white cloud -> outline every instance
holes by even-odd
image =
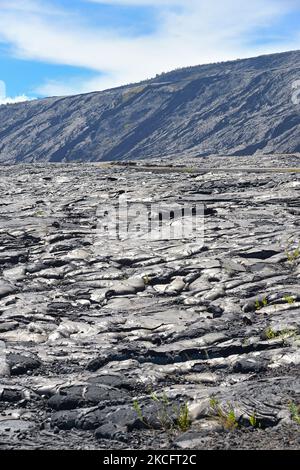
[[[66,11],[61,8],[55,7],[51,4],[41,0],[0,0],[0,8],[2,12],[9,10],[13,10],[16,12],[45,14],[49,15],[66,14]]]
[[[6,94],[6,85],[4,81],[0,80],[0,105],[6,104],[10,104],[24,102],[29,100],[32,99],[24,95],[22,95],[14,97],[7,97]]]
[[[296,35],[268,46],[249,43],[249,37],[254,35],[257,28],[270,26],[284,15],[292,11],[299,3],[293,0],[254,0],[250,3],[237,0],[84,0],[93,3],[98,3],[126,5],[151,5],[157,8],[158,29],[153,33],[133,38],[126,36],[119,31],[91,26],[72,10],[69,16],[64,11],[51,9],[49,1],[38,2],[34,0],[22,0],[22,15],[14,2],[0,1],[0,9],[5,4],[0,16],[0,40],[10,44],[14,55],[21,58],[82,67],[95,71],[96,78],[74,83],[47,81],[39,87],[38,92],[44,95],[70,94],[103,89],[151,77],[158,73],[179,67],[252,56],[263,53],[275,52],[300,48],[300,36]]]

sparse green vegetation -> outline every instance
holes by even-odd
[[[176,405],[172,406],[172,404],[164,392],[160,397],[154,391],[150,395],[151,400],[157,404],[156,414],[153,418],[159,422],[160,426],[166,433],[178,431],[185,432],[190,428],[191,424],[187,402],[181,405]],[[142,409],[140,405],[137,400],[134,400],[133,405],[139,419],[144,424],[150,429],[152,428],[147,419],[143,414]]]
[[[292,420],[296,422],[296,423],[300,425],[300,406],[292,402],[289,405],[289,409]]]
[[[268,340],[275,339],[284,338],[286,337],[295,335],[297,333],[293,330],[286,329],[279,331],[275,331],[270,327],[268,327],[265,331],[265,336]]]
[[[211,397],[210,402],[210,407],[214,413],[218,418],[220,423],[225,430],[232,431],[243,425],[247,426],[246,421],[245,423],[243,419],[240,423],[234,410],[233,405],[229,404],[222,408],[219,402],[215,397]],[[249,423],[251,427],[256,428],[260,428],[255,411],[253,411],[251,415],[247,418]]]
[[[299,243],[297,247],[292,249],[288,247],[285,251],[288,261],[293,264],[300,256],[300,245]],[[295,242],[291,242],[290,245],[292,245],[292,243],[295,247]]]
[[[198,171],[194,168],[190,167],[186,167],[182,170],[184,174],[185,173],[195,173]]]
[[[163,393],[161,397],[158,397],[158,396],[155,392],[151,394],[151,399],[158,404],[157,410],[157,414],[156,418],[157,418],[162,428],[166,431],[172,430],[174,426],[174,422],[173,421],[172,416],[170,416],[170,409],[169,411],[170,405],[169,400],[165,393]]]
[[[211,397],[210,400],[210,406],[213,410],[214,409],[219,405],[219,401],[214,397]]]
[[[265,334],[266,338],[270,340],[270,339],[274,339],[274,338],[278,337],[278,333],[277,333],[270,327],[269,327],[265,330]]]
[[[143,415],[141,407],[137,400],[134,400],[133,403],[133,407],[136,412],[138,417],[143,424],[145,424],[145,426],[149,427],[148,424]]]
[[[255,309],[258,310],[262,309],[262,308],[267,306],[268,305],[268,301],[267,297],[264,297],[261,302],[258,298],[255,302]]]
[[[230,404],[227,410],[222,409],[220,405],[218,400],[214,397],[213,396],[210,400],[210,406],[219,419],[220,422],[224,429],[231,431],[235,430],[238,426],[238,422],[233,408]]]
[[[292,296],[286,295],[288,296],[283,297],[283,300],[289,304],[291,305],[295,303],[295,298]]]
[[[148,275],[144,275],[142,279],[143,279],[145,285],[149,285],[150,283],[150,279]]]
[[[46,213],[42,210],[37,210],[34,214],[35,217],[45,217],[46,215]]]
[[[257,427],[257,422],[256,413],[254,412],[249,418],[249,422],[252,427]]]
[[[179,413],[177,421],[178,428],[183,432],[185,432],[190,428],[191,422],[189,415],[189,411],[187,403],[186,403],[180,407]]]

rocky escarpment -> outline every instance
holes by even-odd
[[[295,448],[299,446],[299,330],[300,322],[299,189],[299,158],[282,156],[275,158],[254,157],[233,159],[212,158],[190,161],[186,167],[177,162],[170,168],[157,160],[148,165],[23,165],[2,167],[0,183],[1,205],[0,241],[0,444],[3,449],[94,448]],[[166,204],[170,208],[183,203],[204,205],[205,237],[184,239],[115,239],[99,229],[99,220],[108,204],[115,204],[125,192],[131,202]],[[287,170],[275,170],[283,163]]]
[[[51,98],[19,104],[0,106],[0,162],[8,163],[41,161],[45,162],[94,161],[132,159],[143,159],[151,157],[188,155],[192,156],[218,154],[245,155],[260,153],[287,153],[300,152],[300,104],[299,96],[300,52],[295,51],[250,59],[188,68],[168,73],[142,83],[105,91],[76,96]]]

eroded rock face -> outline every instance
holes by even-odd
[[[177,161],[171,167],[154,160],[148,165],[82,165],[10,166],[1,168],[0,197],[0,427],[1,445],[5,448],[139,448],[147,446],[181,448],[255,447],[293,448],[299,446],[299,428],[292,418],[290,404],[299,404],[300,257],[297,248],[299,241],[299,172],[266,171],[266,167],[298,167],[299,157],[266,157],[190,160],[183,168]],[[107,234],[99,224],[104,209],[126,193],[131,203],[164,204],[171,208],[183,203],[204,205],[204,242],[199,237],[151,240],[141,236],[118,239]],[[238,428],[227,433],[219,411],[225,414],[233,410]],[[190,428],[180,430],[179,422],[186,404],[189,410]],[[181,221],[172,215],[170,225]],[[172,424],[173,432],[165,430]]]
[[[0,106],[0,163],[33,162],[108,161],[130,159],[142,159],[165,156],[171,160],[182,154],[183,161],[186,154],[191,157],[202,155],[251,155],[257,153],[291,153],[300,151],[300,121],[299,84],[300,50],[248,59],[186,68],[170,72],[140,83],[103,91],[74,96],[56,97],[5,106]]]

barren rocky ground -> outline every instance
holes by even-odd
[[[1,166],[0,186],[0,444],[3,449],[133,449],[299,448],[299,397],[300,256],[299,252],[300,190],[299,155],[237,158],[208,158],[174,162],[156,160],[137,164],[60,164]],[[113,239],[98,228],[103,206],[116,203],[119,195],[127,193],[130,202],[164,203],[171,207],[184,203],[205,205],[204,244],[198,237],[181,240]]]

